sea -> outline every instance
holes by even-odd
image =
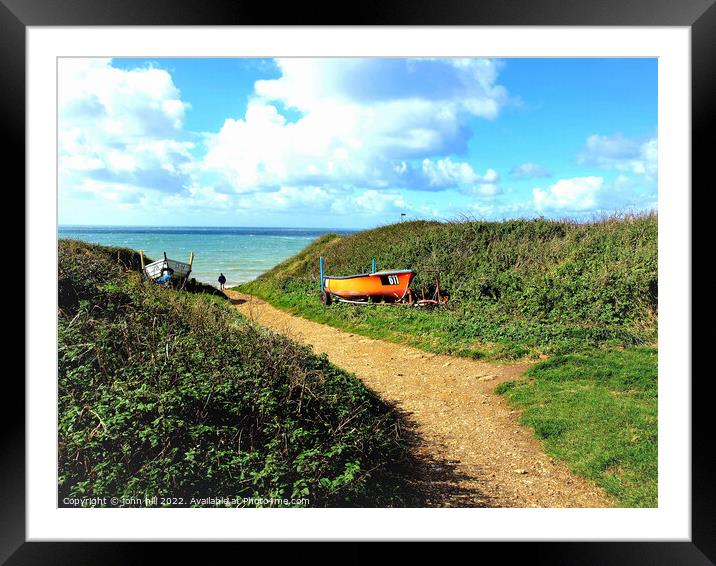
[[[215,285],[221,272],[227,279],[227,287],[252,280],[298,252],[325,233],[351,234],[351,231],[330,229],[234,227],[149,227],[105,226],[75,226],[65,225],[58,228],[59,239],[76,239],[98,244],[144,250],[145,255],[155,260],[162,258],[165,251],[168,258],[187,262],[192,251],[194,258],[192,276],[199,281]]]

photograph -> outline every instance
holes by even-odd
[[[56,57],[57,294],[57,508],[659,508],[659,57],[400,57],[396,56],[168,57]]]
[[[330,543],[329,552],[311,553],[312,561],[375,562],[375,542],[469,542],[533,564],[709,565],[716,555],[708,380],[696,376],[693,321],[705,309],[694,301],[693,248],[709,240],[698,237],[694,193],[712,160],[709,144],[716,84],[716,0],[609,0],[409,3],[384,0],[347,9],[334,4],[272,6],[250,2],[191,0],[0,0],[0,104],[4,123],[7,218],[24,214],[24,272],[12,265],[5,278],[13,288],[24,285],[24,379],[6,378],[0,485],[0,564],[117,564],[186,560],[188,549],[265,560],[266,550]],[[415,558],[429,561],[429,545],[419,544]]]

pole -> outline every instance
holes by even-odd
[[[320,276],[321,292],[324,292],[324,259],[322,256],[319,258]]]
[[[372,273],[375,273],[376,271],[376,262],[375,258],[372,258]]]
[[[144,259],[143,250],[140,249],[140,256],[141,268],[143,272],[145,267]]]

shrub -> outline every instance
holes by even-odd
[[[131,253],[62,241],[59,250],[59,501],[68,496],[125,497],[183,497],[183,505],[192,505],[191,498],[220,497],[309,498],[311,506],[402,505],[409,492],[398,474],[406,458],[406,445],[397,415],[356,378],[288,339],[248,323],[220,297],[174,291],[143,282],[136,272]]]
[[[607,218],[587,224],[543,219],[496,222],[467,221],[443,222],[415,221],[389,225],[347,236],[325,235],[296,255],[241,288],[310,318],[373,336],[411,342],[426,349],[455,353],[512,358],[528,353],[559,353],[579,347],[616,343],[626,346],[655,342],[657,335],[657,303],[658,289],[657,250],[658,222],[655,214]],[[379,268],[412,269],[417,273],[413,286],[433,292],[435,273],[439,273],[442,288],[451,296],[447,307],[416,316],[403,309],[368,309],[368,314],[359,312],[364,306],[337,305],[323,309],[316,307],[319,287],[318,256],[325,257],[327,273],[341,275],[368,271],[375,256]],[[425,327],[431,327],[430,339],[425,339]],[[425,324],[415,324],[418,317]]]

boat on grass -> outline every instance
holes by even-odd
[[[409,286],[416,274],[413,270],[408,269],[398,270],[385,270],[359,274],[343,276],[325,275],[323,258],[320,258],[321,284],[322,288],[321,299],[324,304],[329,304],[335,299],[347,302],[385,302],[396,303],[404,301],[409,295]]]
[[[140,249],[140,255],[143,274],[151,281],[161,284],[176,286],[185,284],[192,270],[194,254],[190,253],[189,262],[184,262],[168,258],[164,251],[164,258],[145,265],[143,251]]]

